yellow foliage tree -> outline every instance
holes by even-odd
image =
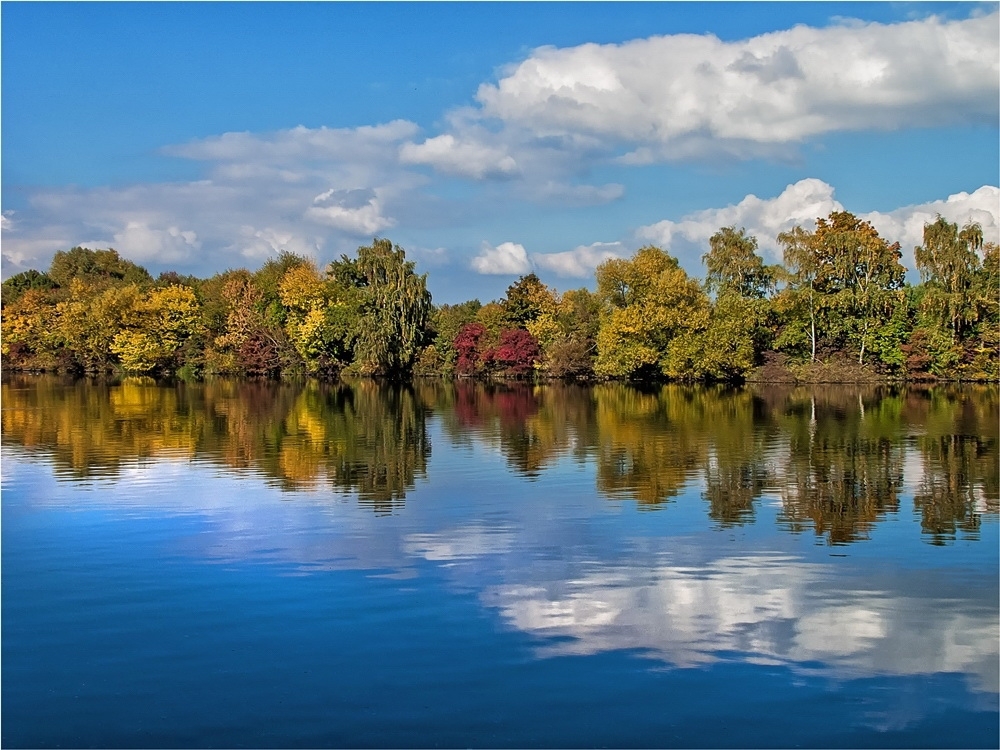
[[[94,288],[79,279],[73,279],[70,285],[70,296],[68,300],[58,305],[56,327],[59,336],[67,348],[74,352],[79,364],[87,371],[94,372],[107,370],[114,365],[113,346],[116,338],[127,326],[136,324],[141,292],[137,285],[131,284],[120,287],[113,287],[95,292]]]
[[[708,327],[710,305],[702,287],[680,268],[677,260],[658,247],[642,247],[631,260],[611,259],[597,268],[598,292],[604,305],[597,340],[598,355],[595,370],[600,375],[631,377],[652,370],[673,378],[693,377],[697,367],[698,335]]]
[[[161,368],[169,368],[174,362],[177,353],[188,338],[202,332],[201,313],[195,293],[187,286],[173,285],[165,288],[151,290],[145,297],[138,301],[125,327],[115,335],[110,345],[110,350],[118,356],[123,368],[129,372],[146,373]]]
[[[53,356],[58,347],[58,343],[53,333],[52,322],[55,317],[55,308],[45,291],[38,289],[28,289],[15,302],[5,305],[0,323],[0,351],[5,357],[16,356],[18,365],[26,365],[30,359],[32,366],[40,368],[51,367],[54,363]]]

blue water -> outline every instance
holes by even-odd
[[[710,518],[698,472],[654,510],[622,493],[599,492],[596,459],[563,450],[533,475],[512,471],[503,439],[471,427],[458,436],[441,406],[426,415],[427,464],[412,475],[390,512],[377,512],[356,493],[324,484],[289,490],[255,467],[231,468],[207,451],[154,450],[88,477],[70,476],[55,458],[55,442],[31,441],[7,425],[2,466],[2,740],[3,747],[601,747],[996,747],[999,742],[998,526],[992,500],[979,514],[977,532],[932,545],[913,502],[916,459],[906,452],[898,508],[876,520],[856,542],[832,545],[822,534],[787,530],[788,499],[772,477],[756,495],[751,521],[723,525]]]

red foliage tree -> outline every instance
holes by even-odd
[[[460,375],[473,375],[481,368],[482,356],[479,346],[481,340],[486,331],[485,326],[480,323],[467,323],[460,329],[453,341],[453,347],[457,353],[456,370]]]
[[[511,376],[523,376],[531,373],[541,354],[537,339],[525,329],[507,329],[501,332],[499,345],[487,353],[484,359],[493,363],[496,368]]]

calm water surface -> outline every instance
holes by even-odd
[[[109,384],[13,377],[2,386],[2,746],[314,746],[997,747],[1000,646],[998,552],[1000,398],[996,389],[742,389],[455,385],[435,382],[398,390],[364,381],[336,386],[224,382],[163,386],[142,378]]]

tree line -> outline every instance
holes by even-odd
[[[974,222],[961,228],[941,217],[924,227],[923,244],[914,250],[920,283],[907,284],[898,243],[889,244],[871,225],[848,212],[833,212],[809,230],[798,227],[778,236],[783,263],[768,266],[758,252],[758,241],[743,228],[723,227],[709,239],[703,280],[691,277],[669,253],[655,246],[645,246],[628,259],[609,259],[596,268],[596,292],[585,288],[558,293],[530,273],[518,279],[500,300],[434,306],[425,280],[399,246],[380,238],[320,270],[308,259],[284,252],[255,271],[227,270],[204,280],[167,271],[156,278],[115,251],[77,248],[56,253],[48,272],[25,271],[2,283],[2,351],[5,370],[92,373],[122,372],[195,378],[212,376],[337,378],[342,373],[389,378],[435,376],[661,379],[684,381],[738,381],[750,378],[810,377],[820,372],[867,376],[983,380],[1000,380],[1000,253]]]

